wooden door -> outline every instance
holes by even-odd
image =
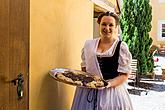
[[[29,0],[0,0],[0,110],[27,110],[29,109],[28,104],[29,106],[29,91],[28,81],[29,77],[29,66],[28,68],[29,62],[29,10],[30,12],[29,4]],[[23,75],[24,80],[23,85],[23,98],[20,100],[18,100],[17,92],[17,88],[18,84],[15,85],[10,81],[16,78],[19,73],[22,73]]]

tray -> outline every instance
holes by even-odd
[[[89,74],[89,73],[78,70],[71,69],[65,68],[56,68],[51,70],[50,69],[49,73],[54,79],[60,82],[61,82],[75,86],[89,88],[101,88],[107,86],[108,83],[103,79],[98,76],[91,74]]]

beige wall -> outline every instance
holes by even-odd
[[[83,45],[85,40],[93,37],[93,3],[88,0],[31,0],[30,3],[30,75],[29,86],[30,102],[29,104],[30,110],[70,110],[75,88],[61,83],[58,83],[48,75],[48,71],[53,68],[59,68],[57,67],[67,68],[80,69],[80,65],[81,59],[80,60],[81,49]]]
[[[159,0],[151,0],[152,12],[152,29],[150,33],[151,37],[152,37],[154,42],[152,43],[157,45],[158,44],[165,44],[165,41],[159,41],[158,38],[158,20],[165,20],[165,15],[164,11],[165,7],[165,1],[164,3],[160,3]]]
[[[115,7],[116,5],[116,0],[106,0],[110,2],[114,5]]]
[[[159,2],[159,0],[150,0],[150,3],[152,7],[152,28],[150,34],[150,35],[153,39],[153,44],[156,45],[161,44],[165,44],[165,41],[160,41],[158,38],[158,20],[165,20],[165,15],[164,11],[165,7],[165,2]],[[116,0],[107,0],[109,1],[115,5],[116,7],[117,3],[116,5]]]

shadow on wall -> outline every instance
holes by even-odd
[[[39,96],[37,100],[40,100],[42,103],[41,107],[45,107],[41,109],[46,110],[59,110],[59,108],[56,108],[59,106],[55,105],[59,103],[58,100],[58,84],[55,80],[51,80],[53,79],[47,74],[45,74],[45,76],[42,82],[42,85],[40,90],[42,90],[38,93],[41,93],[37,96]],[[40,104],[39,106],[37,102],[37,107],[40,107]]]
[[[67,91],[65,87],[66,85],[62,83],[56,81],[47,73],[44,78],[42,82],[43,82],[41,87],[40,90],[42,91],[38,92],[41,94],[38,95],[38,99],[36,100],[40,100],[42,103],[39,104],[43,104],[42,105],[38,105],[39,103],[37,103],[37,108],[38,107],[43,107],[40,109],[45,110],[69,110],[70,104],[69,106],[70,102],[67,98],[66,95],[66,93],[63,93]],[[68,103],[66,102],[69,101]]]

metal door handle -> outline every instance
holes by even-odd
[[[17,83],[17,90],[18,100],[21,100],[23,97],[23,83],[24,79],[23,78],[23,74],[22,73],[18,74],[17,78],[12,80],[11,82],[14,83],[15,86]]]

